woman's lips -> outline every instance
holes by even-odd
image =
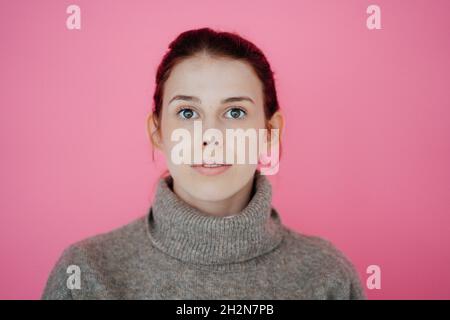
[[[191,166],[192,168],[201,174],[205,175],[210,176],[221,174],[230,168],[232,166],[229,164],[197,164]]]

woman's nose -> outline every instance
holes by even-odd
[[[219,119],[217,119],[213,117],[210,117],[202,120],[202,131],[203,129],[202,135],[204,138],[203,145],[205,146],[210,142],[214,142],[218,140],[216,136],[222,134],[220,135],[224,136],[226,127],[225,129]]]
[[[207,138],[205,138],[203,142],[203,146],[207,146],[209,144],[213,144],[218,146],[220,143],[220,142],[217,138],[213,136],[213,137],[209,139]]]

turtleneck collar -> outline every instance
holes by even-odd
[[[173,178],[169,176],[159,180],[152,207],[149,214],[148,227],[149,234],[153,244],[162,251],[185,262],[206,265],[228,264],[246,261],[268,252],[275,248],[282,241],[281,219],[277,211],[271,206],[272,190],[269,180],[257,170],[254,177],[253,194],[248,204],[242,211],[235,215],[227,217],[219,217],[208,215],[191,206],[176,195],[172,190]]]

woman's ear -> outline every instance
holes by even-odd
[[[278,129],[278,141],[275,142],[280,144],[281,140],[282,132],[283,131],[285,122],[283,114],[278,110],[273,114],[271,118],[268,122],[268,133],[269,137],[272,137],[271,133],[271,129]],[[269,145],[271,145],[271,138],[269,141]]]
[[[162,148],[162,144],[161,139],[160,132],[158,129],[157,123],[158,123],[153,112],[148,115],[147,122],[147,130],[149,138],[153,146],[161,150]]]

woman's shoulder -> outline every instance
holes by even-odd
[[[108,273],[120,274],[127,271],[127,268],[133,265],[135,259],[141,257],[146,253],[141,250],[150,250],[151,246],[142,246],[143,241],[145,242],[146,235],[145,220],[147,216],[142,216],[122,226],[107,232],[98,234],[78,241],[66,246],[60,255],[49,275],[42,297],[44,299],[72,299],[74,294],[78,294],[78,290],[73,290],[67,287],[66,283],[70,277],[71,273],[76,274],[77,271],[84,276],[81,277],[81,285],[90,288],[92,292],[95,291],[103,292],[100,288],[105,285],[101,282],[101,278],[108,282]],[[83,292],[90,292],[90,290],[83,290]]]
[[[344,253],[335,245],[329,240],[323,237],[301,233],[283,225],[284,233],[284,250],[286,250],[286,260],[289,269],[297,271],[300,277],[306,274],[310,277],[312,282],[319,283],[321,282],[331,287],[335,287],[334,294],[332,289],[327,295],[346,298],[365,299],[365,294],[361,284],[359,275],[354,265]],[[338,292],[343,290],[346,292]]]
[[[112,252],[116,253],[127,252],[136,247],[137,242],[142,244],[144,238],[146,237],[146,232],[145,223],[147,216],[142,216],[131,221],[126,224],[106,232],[100,233],[83,239],[69,245],[66,249],[66,251],[77,251],[75,250],[87,251],[93,253],[103,253]]]
[[[331,241],[324,237],[320,236],[303,233],[290,228],[283,225],[283,230],[285,235],[285,239],[286,245],[290,246],[290,249],[302,255],[309,255],[313,256],[317,258],[325,259],[332,258],[342,258],[343,254],[341,250],[336,247]]]

